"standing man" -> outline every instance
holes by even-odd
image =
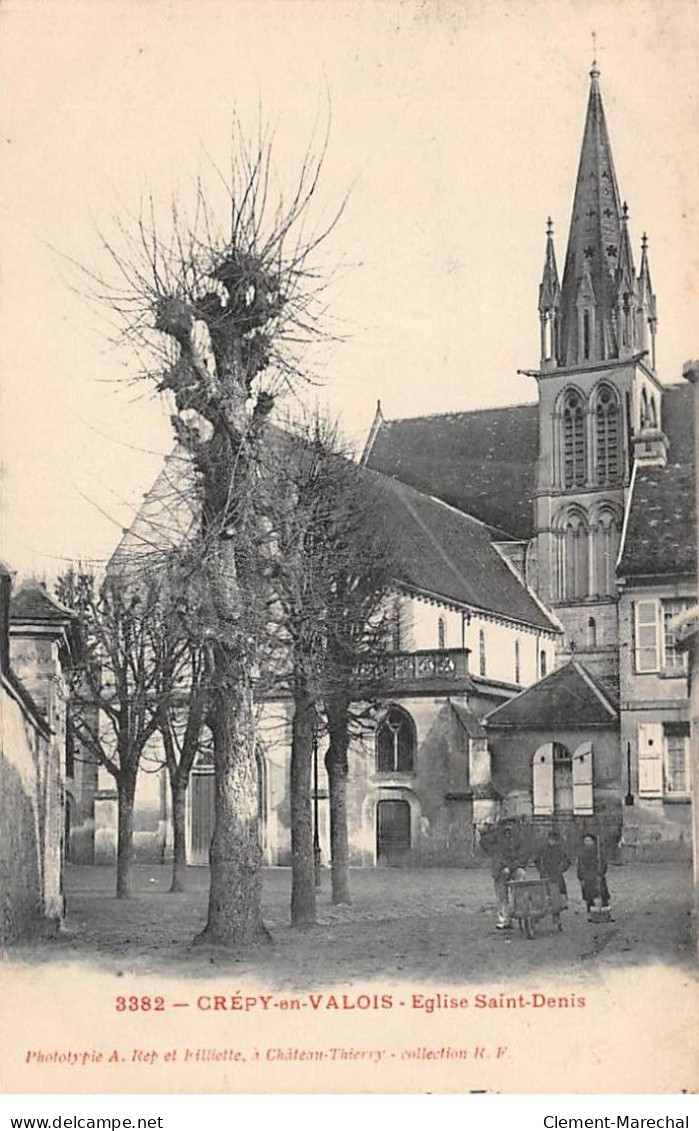
[[[491,869],[494,882],[498,916],[496,926],[498,930],[506,930],[512,927],[507,895],[507,882],[525,879],[526,856],[519,843],[512,825],[506,825],[501,829],[494,846]]]

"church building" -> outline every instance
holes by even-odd
[[[538,305],[541,351],[534,404],[387,420],[379,407],[363,453],[362,466],[380,482],[387,523],[402,551],[402,576],[396,579],[395,650],[379,660],[383,703],[373,731],[355,742],[349,758],[348,806],[351,859],[354,864],[453,864],[478,860],[478,828],[501,817],[519,817],[578,836],[585,829],[601,831],[626,859],[691,853],[687,661],[675,638],[674,619],[696,600],[695,524],[691,387],[662,384],[656,371],[657,312],[645,234],[635,257],[629,232],[629,211],[619,190],[600,91],[599,71],[594,63],[562,278],[558,272],[552,222],[548,225]],[[281,698],[265,704],[260,729],[260,777],[264,856],[268,864],[287,864],[290,855],[289,768],[291,704]],[[143,859],[166,860],[172,840],[164,773],[143,775],[137,796],[136,845]],[[95,777],[91,814],[75,839],[85,862],[114,858],[116,801],[101,773]],[[188,791],[190,861],[205,863],[212,829],[212,769],[203,751]],[[328,860],[328,799],[321,752],[315,801],[321,852]],[[142,534],[171,473],[166,467],[137,520]]]

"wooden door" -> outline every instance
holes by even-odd
[[[189,864],[194,865],[209,865],[209,852],[214,829],[214,818],[215,814],[214,795],[215,780],[213,773],[201,773],[193,772],[189,787],[190,803],[190,831]]]
[[[411,837],[411,815],[409,802],[401,800],[385,800],[379,802],[377,808],[377,863],[386,866],[399,866],[408,864],[410,859]]]

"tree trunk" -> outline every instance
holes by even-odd
[[[171,789],[173,824],[174,850],[170,892],[175,893],[186,891],[186,871],[187,867],[186,844],[186,817],[187,783],[171,778]]]
[[[349,729],[348,702],[339,698],[328,703],[327,711],[329,738],[329,745],[325,760],[329,786],[332,904],[351,904],[349,873],[349,854],[347,812],[347,792]]]
[[[316,923],[316,904],[311,792],[312,788],[313,744],[316,722],[315,705],[302,680],[295,687],[294,702],[294,715],[292,727],[291,766],[291,834],[292,868],[291,919],[292,926],[308,926]]]
[[[134,852],[133,841],[133,827],[134,805],[136,785],[136,775],[126,775],[122,773],[117,783],[118,811],[117,860],[116,895],[117,899],[127,899],[133,895],[132,872]]]
[[[214,741],[215,788],[215,825],[210,854],[211,874],[207,926],[195,941],[230,946],[246,945],[270,939],[261,915],[262,876],[258,810],[258,778],[255,751],[255,734],[249,669],[234,660],[225,646],[217,646],[214,664],[214,685],[209,717]]]

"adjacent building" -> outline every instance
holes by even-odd
[[[0,565],[0,889],[0,937],[5,943],[58,925],[63,917],[63,868],[72,767],[66,740],[68,689],[67,676],[76,654],[74,615],[57,603],[38,582],[25,582],[11,598],[12,574]]]

